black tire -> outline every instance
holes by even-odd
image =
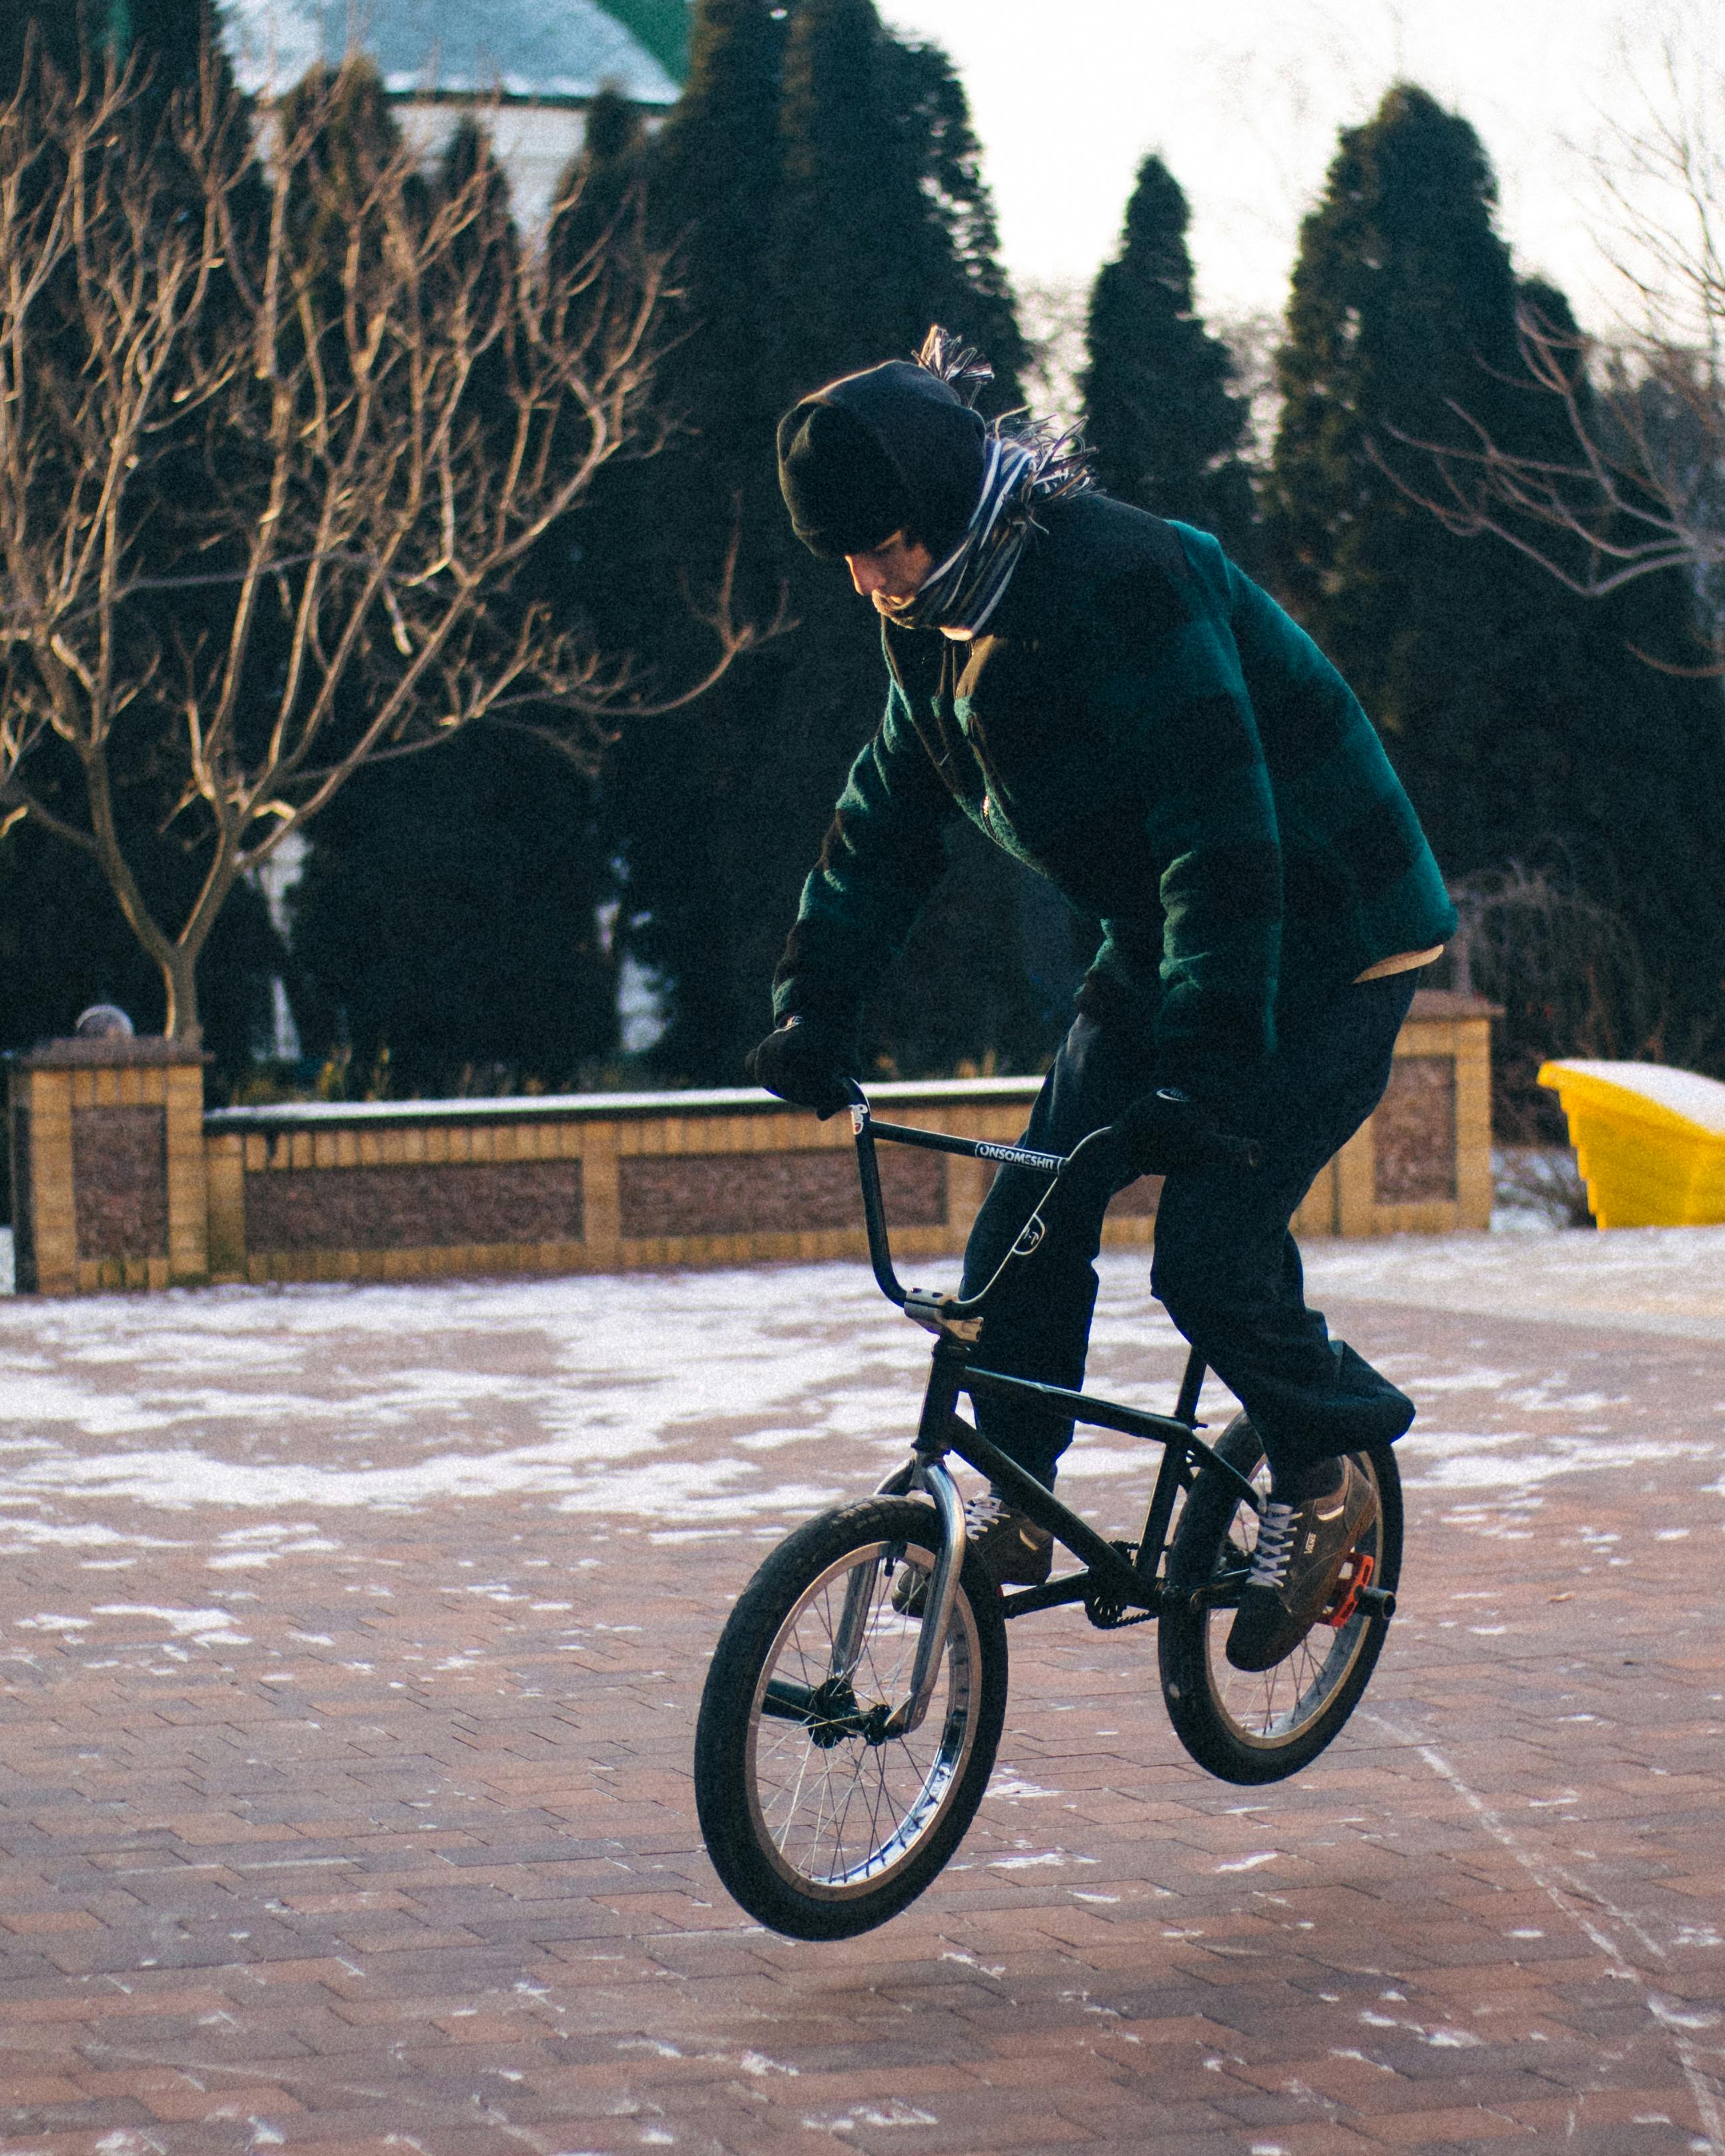
[[[1338,1628],[1320,1620],[1284,1659],[1267,1671],[1250,1675],[1232,1669],[1223,1650],[1235,1614],[1232,1605],[1198,1610],[1174,1606],[1158,1625],[1161,1680],[1170,1720],[1191,1758],[1210,1773],[1233,1784],[1257,1784],[1286,1778],[1309,1763],[1343,1728],[1369,1680],[1387,1632],[1388,1618],[1358,1609]],[[1255,1538],[1256,1517],[1213,1469],[1199,1472],[1184,1507],[1169,1553],[1170,1589],[1189,1590],[1232,1573],[1244,1575]],[[1356,1547],[1373,1558],[1372,1587],[1394,1591],[1398,1584],[1403,1544],[1403,1510],[1398,1470],[1388,1448],[1351,1455],[1377,1484],[1378,1517]],[[1243,1414],[1231,1421],[1214,1449],[1261,1489],[1269,1484],[1261,1442]]]
[[[862,1728],[871,1709],[891,1710],[906,1697],[921,1620],[892,1611],[890,1587],[902,1565],[932,1572],[937,1523],[927,1500],[878,1497],[823,1515],[794,1532],[769,1556],[736,1604],[717,1645],[704,1690],[696,1734],[694,1779],[700,1822],[709,1854],[727,1891],[758,1922],[794,1938],[834,1940],[870,1930],[906,1907],[938,1874],[972,1820],[988,1781],[1004,1719],[1007,1687],[1006,1634],[998,1589],[973,1555],[968,1554],[927,1717],[911,1736],[881,1742]],[[830,1650],[851,1579],[868,1598],[860,1638],[848,1670],[834,1677]]]

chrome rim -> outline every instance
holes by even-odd
[[[1225,1643],[1235,1612],[1226,1607],[1206,1613],[1204,1650],[1208,1682],[1218,1712],[1232,1736],[1243,1745],[1273,1750],[1296,1738],[1316,1722],[1360,1659],[1373,1620],[1359,1609],[1338,1630],[1322,1622],[1316,1624],[1284,1659],[1262,1672],[1238,1671],[1225,1659]],[[1218,1559],[1218,1572],[1231,1572],[1248,1565],[1255,1546],[1258,1516],[1242,1505],[1234,1515]],[[1380,1511],[1355,1546],[1381,1567],[1383,1523]],[[1267,1463],[1260,1460],[1250,1479],[1259,1491],[1267,1492],[1271,1483]],[[1368,1457],[1354,1454],[1353,1461],[1377,1483]]]
[[[813,1691],[837,1676],[848,1679],[861,1719],[873,1708],[893,1709],[906,1697],[922,1621],[891,1608],[894,1558],[930,1573],[935,1559],[927,1548],[880,1541],[848,1551],[806,1589],[778,1632],[757,1683],[750,1712],[746,1786],[757,1842],[781,1876],[803,1894],[842,1901],[873,1890],[910,1861],[932,1830],[968,1762],[974,1740],[980,1649],[973,1613],[963,1592],[957,1598],[927,1717],[912,1733],[879,1743],[857,1733],[818,1745],[805,1723],[762,1712],[768,1685],[777,1680]],[[866,1568],[866,1607],[850,1669],[834,1671],[834,1644],[851,1583],[859,1568]]]

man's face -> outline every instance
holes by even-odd
[[[870,598],[878,611],[887,613],[895,603],[908,600],[920,589],[934,566],[932,554],[924,545],[910,541],[901,530],[870,551],[845,557],[857,593]]]

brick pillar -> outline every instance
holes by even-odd
[[[17,1286],[20,1292],[64,1295],[203,1281],[208,1277],[208,1208],[203,1120],[202,1052],[159,1037],[61,1040],[10,1060],[10,1114]]]

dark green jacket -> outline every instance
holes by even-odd
[[[1230,1067],[1273,1050],[1277,1009],[1330,993],[1381,958],[1444,942],[1456,925],[1439,869],[1372,726],[1345,681],[1308,636],[1204,534],[1089,492],[1049,505],[987,632],[968,644],[927,631],[882,630],[891,685],[884,722],[854,764],[774,981],[774,1012],[852,1018],[873,978],[903,941],[943,866],[942,825],[960,813],[1104,924],[1090,984],[1153,1025],[1161,1077],[1205,1091]]]

